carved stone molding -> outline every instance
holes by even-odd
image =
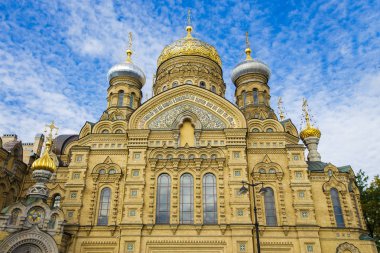
[[[351,244],[347,242],[341,244],[337,247],[336,252],[337,253],[346,253],[348,251],[352,253],[360,253],[359,249],[352,244]]]

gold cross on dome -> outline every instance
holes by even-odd
[[[133,37],[131,32],[129,32],[129,46],[128,46],[131,51],[132,48],[132,43]]]
[[[304,97],[303,102],[302,109],[304,113],[307,126],[308,127],[310,127],[311,126],[310,121],[310,116],[308,110],[308,104],[306,99]]]
[[[246,35],[246,48],[250,48],[249,35],[247,31],[245,35]]]
[[[278,107],[280,119],[282,122],[285,118],[285,117],[282,105],[283,105],[282,99],[283,98],[279,97],[278,102]]]
[[[59,128],[55,126],[54,121],[53,121],[48,125],[45,126],[50,130],[48,135],[48,139],[49,138],[51,139],[53,136],[53,131],[56,130],[55,135],[57,135],[58,131]]]
[[[192,10],[188,9],[187,22],[187,26],[191,26],[191,11]]]

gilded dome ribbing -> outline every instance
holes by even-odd
[[[217,63],[222,68],[222,63],[219,55],[216,49],[212,46],[202,41],[191,36],[191,30],[192,30],[191,26],[187,26],[188,35],[184,38],[180,39],[166,46],[161,53],[158,59],[157,64],[158,66],[167,60],[179,56],[189,56],[194,55],[204,57],[209,59]]]
[[[32,166],[31,167],[32,170],[45,170],[49,171],[53,173],[56,171],[56,166],[49,154],[50,146],[51,146],[49,142],[48,142],[46,146],[46,148],[43,155],[40,158],[33,162]]]
[[[311,126],[306,128],[300,132],[300,138],[303,140],[309,137],[315,137],[319,138],[321,137],[321,133],[319,129],[317,128],[315,128]]]

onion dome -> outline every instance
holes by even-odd
[[[158,59],[157,64],[158,66],[167,60],[179,56],[194,56],[192,55],[204,57],[213,61],[217,63],[221,68],[222,64],[221,59],[216,49],[212,46],[200,40],[195,38],[191,34],[192,28],[189,24],[186,28],[187,32],[187,36],[176,41],[166,46],[161,53]]]
[[[136,65],[132,63],[131,58],[132,53],[131,46],[131,34],[130,37],[130,48],[126,51],[127,55],[126,63],[122,63],[114,65],[108,72],[108,81],[110,82],[112,78],[119,77],[129,77],[135,79],[141,83],[141,85],[145,85],[146,79],[144,72]]]
[[[270,68],[264,63],[258,60],[251,57],[251,51],[248,40],[248,35],[246,35],[247,37],[246,41],[247,45],[247,47],[245,51],[246,55],[246,59],[242,62],[237,65],[232,71],[231,78],[233,83],[241,76],[247,74],[261,74],[263,75],[269,80],[271,73]]]
[[[51,141],[49,139],[46,144],[46,148],[43,155],[40,158],[33,162],[32,166],[31,167],[32,170],[44,170],[49,171],[53,173],[56,171],[56,166],[54,162],[50,156],[49,157],[49,153],[51,145]]]
[[[321,131],[317,128],[313,126],[312,125],[310,121],[310,116],[308,110],[308,106],[307,101],[308,100],[304,99],[303,104],[303,110],[306,122],[306,126],[300,133],[300,138],[303,140],[310,137],[315,137],[319,139],[321,136]]]

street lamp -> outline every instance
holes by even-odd
[[[261,251],[260,247],[259,230],[259,225],[257,215],[256,201],[255,192],[255,186],[261,185],[261,189],[260,189],[259,193],[263,193],[267,190],[263,187],[263,182],[253,183],[253,184],[243,181],[242,182],[243,186],[240,188],[239,193],[240,194],[242,195],[245,194],[249,191],[247,187],[244,185],[246,185],[253,188],[253,200],[254,208],[255,224],[254,222],[256,234],[257,248],[257,253],[260,253]]]

